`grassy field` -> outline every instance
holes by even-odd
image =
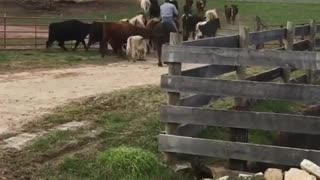
[[[240,10],[239,19],[242,24],[253,25],[255,16],[261,16],[263,20],[265,20],[267,25],[274,24],[285,24],[287,20],[297,23],[307,23],[311,19],[319,19],[320,15],[320,5],[316,4],[282,3],[264,3],[242,2],[230,2],[226,0],[217,0],[213,1],[208,1],[207,9],[216,8],[222,13],[224,12],[224,5],[229,4],[237,4]],[[39,23],[44,23],[54,21],[59,21],[61,12],[65,18],[94,18],[103,20],[106,14],[108,21],[116,21],[122,18],[126,18],[134,16],[138,12],[140,12],[139,7],[135,0],[124,0],[120,1],[110,0],[103,0],[100,5],[79,5],[75,6],[70,5],[62,8],[57,12],[29,11],[20,10],[15,7],[9,7],[7,8],[3,6],[2,12],[6,12],[10,15],[49,17],[47,16],[56,17],[56,20],[39,20]],[[34,22],[34,21],[18,19],[17,20],[13,20],[13,22]],[[182,6],[185,0],[179,0],[181,9],[180,10],[182,13]],[[88,9],[92,9],[92,11],[88,11]]]
[[[135,173],[142,173],[138,179],[164,179],[162,180],[179,179],[168,169],[164,168],[161,164],[161,156],[157,150],[157,137],[163,127],[160,123],[158,110],[159,106],[165,102],[165,94],[161,92],[159,88],[151,87],[144,87],[121,91],[97,97],[93,97],[58,108],[51,114],[44,117],[37,122],[30,124],[25,127],[25,131],[41,131],[55,126],[64,123],[76,120],[90,122],[90,126],[74,131],[59,131],[50,133],[42,137],[24,150],[20,152],[0,152],[0,168],[2,163],[6,163],[6,166],[13,175],[20,177],[25,176],[34,179],[103,179],[107,178],[116,179],[126,178],[121,176],[130,175],[125,168],[122,173],[120,169],[116,172],[112,172],[106,171],[107,165],[102,166],[100,160],[104,153],[108,154],[110,149],[125,146],[129,148],[133,148],[143,149],[143,153],[147,154],[146,158],[150,156],[157,159],[149,166],[158,168],[156,173],[152,174],[146,174],[145,169]],[[141,167],[141,164],[134,164],[134,166]],[[113,161],[108,158],[107,161]]]
[[[179,175],[174,175],[172,171],[162,166],[162,156],[157,149],[157,137],[160,132],[164,130],[163,124],[159,123],[159,107],[165,103],[166,99],[166,95],[157,87],[151,86],[128,89],[96,97],[92,97],[72,103],[62,107],[58,107],[54,112],[24,127],[24,132],[40,132],[64,123],[74,121],[85,121],[90,122],[88,126],[77,130],[59,131],[51,132],[43,136],[22,151],[0,151],[0,168],[5,162],[9,174],[16,177],[20,177],[35,179],[105,179],[107,176],[111,179],[121,179],[133,172],[139,174],[139,179],[165,180],[176,179],[189,179]],[[265,102],[251,109],[253,110],[275,112],[296,113],[303,109],[303,105],[279,101]],[[143,157],[157,160],[147,160],[147,162],[154,162],[150,165],[145,165],[155,171],[153,175],[148,174],[144,169],[144,163],[139,161],[136,169],[119,168],[119,171],[109,171],[108,168],[119,167],[127,167],[129,162],[136,162],[130,154],[136,152],[140,152],[147,155]],[[273,139],[276,135],[275,133],[256,131],[250,131],[250,141],[257,143],[271,144]],[[228,139],[228,129],[210,127],[201,134],[201,137],[216,139]],[[210,105],[209,108],[218,109],[232,107],[234,101],[230,98],[224,99]],[[101,159],[110,163],[101,165]],[[111,153],[121,154],[119,155],[105,156]],[[128,157],[130,161],[123,162]],[[121,155],[127,153],[128,151],[129,155]],[[114,148],[120,148],[120,150]]]
[[[105,65],[113,62],[120,61],[124,60],[124,59],[114,55],[109,55],[101,59],[100,53],[96,50],[91,50],[88,52],[81,50],[77,50],[77,52],[65,52],[58,49],[51,49],[49,50],[37,50],[39,51],[34,50],[30,51],[0,51],[0,73],[14,72],[21,71],[39,69],[48,69],[59,68],[72,67],[86,65]]]

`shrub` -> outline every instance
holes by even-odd
[[[105,166],[107,171],[114,176],[118,178],[130,177],[130,179],[133,179],[141,177],[152,176],[159,173],[161,166],[157,159],[157,157],[152,153],[139,148],[134,148],[126,147],[112,148],[103,153],[99,157],[99,161],[101,166]]]

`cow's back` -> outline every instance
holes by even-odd
[[[106,33],[108,37],[112,39],[116,39],[124,41],[126,41],[128,37],[132,36],[139,35],[145,38],[149,38],[150,34],[150,32],[145,28],[138,27],[130,24],[128,23],[114,23],[112,24],[108,24],[110,25],[106,26]]]
[[[67,20],[67,21],[55,23],[51,23],[49,26],[49,39],[50,37],[52,38],[59,41],[77,40],[81,40],[83,39],[88,35],[90,28],[90,24],[81,22],[82,21],[74,20]]]

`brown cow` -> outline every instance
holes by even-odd
[[[234,25],[235,24],[235,20],[238,13],[238,9],[237,5],[231,5],[231,7],[228,7],[226,4],[225,7],[225,14],[228,24],[232,24],[231,23]]]
[[[162,45],[166,43],[169,43],[170,37],[170,32],[176,32],[172,25],[171,24],[166,22],[162,23],[157,19],[151,19],[147,24],[147,28],[150,29],[152,29],[152,44],[154,45],[157,52],[158,60],[158,66],[163,66],[161,58],[162,49]]]
[[[113,49],[114,53],[118,53],[122,54],[122,49],[123,45],[127,42],[127,40],[130,36],[134,36],[137,35],[141,36],[145,39],[150,39],[151,37],[151,30],[144,28],[135,26],[128,23],[103,23],[103,34],[101,46],[102,46],[101,51],[102,58],[104,56],[107,49],[107,43],[111,43],[110,44]]]

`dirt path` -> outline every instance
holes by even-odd
[[[149,61],[133,63],[125,62],[121,62],[110,64],[106,66],[92,66],[69,69],[44,71],[28,72],[0,75],[0,134],[15,130],[25,124],[51,110],[55,107],[74,99],[97,94],[110,92],[114,90],[126,88],[131,86],[135,86],[149,84],[160,84],[160,75],[167,72],[167,68],[160,68],[156,66],[154,61]]]

